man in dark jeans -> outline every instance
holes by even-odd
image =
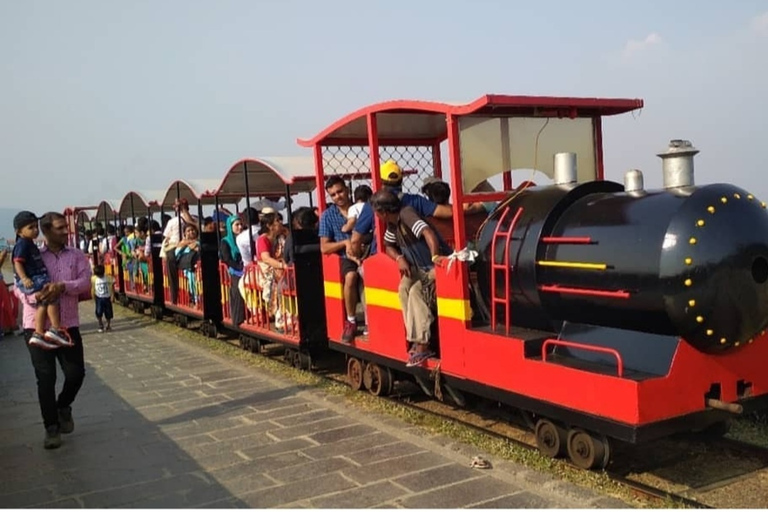
[[[37,300],[54,300],[59,298],[61,323],[67,330],[74,346],[70,348],[62,347],[48,350],[35,346],[28,346],[37,381],[38,398],[46,432],[44,443],[46,449],[58,448],[61,444],[61,433],[71,433],[74,429],[71,406],[82,385],[85,373],[83,345],[79,329],[78,297],[90,289],[91,270],[86,255],[75,248],[65,246],[68,239],[67,223],[64,215],[51,211],[41,218],[40,226],[47,244],[40,251],[51,280],[38,295]],[[24,295],[17,291],[23,310],[23,324],[25,339],[29,340],[34,331],[35,309],[34,298]],[[61,393],[56,397],[56,361],[61,365],[65,378]]]

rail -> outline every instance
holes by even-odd
[[[614,356],[617,360],[617,369],[618,377],[623,377],[624,371],[624,367],[623,360],[619,352],[615,349],[590,345],[574,342],[552,339],[547,339],[542,346],[542,362],[546,362],[547,358],[547,348],[550,346],[562,346],[596,352],[609,354]]]

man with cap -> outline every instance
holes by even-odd
[[[71,406],[83,382],[85,371],[83,344],[79,329],[79,313],[78,308],[79,296],[90,289],[91,269],[86,255],[75,248],[67,246],[68,230],[66,219],[61,213],[49,212],[41,217],[40,226],[47,243],[40,252],[51,281],[44,286],[37,299],[46,302],[59,301],[61,321],[66,327],[73,346],[47,349],[27,344],[37,380],[38,398],[45,428],[44,448],[53,449],[61,446],[61,434],[71,433],[74,429]],[[23,324],[25,339],[29,340],[34,332],[35,308],[29,297],[16,290],[23,307]],[[56,396],[57,360],[61,367],[65,378],[61,393]]]
[[[444,219],[452,218],[452,208],[448,205],[438,205],[421,195],[402,192],[403,173],[399,165],[393,160],[388,160],[380,166],[380,176],[384,190],[389,190],[400,199],[402,207],[411,207],[423,218],[433,217]],[[362,253],[362,240],[363,236],[373,231],[375,214],[370,204],[365,204],[358,218],[351,237],[350,251],[353,256],[360,257]],[[370,253],[374,254],[376,250],[374,237]]]

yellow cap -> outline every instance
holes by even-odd
[[[402,171],[398,164],[393,160],[389,160],[380,166],[380,176],[383,181],[393,182],[397,182],[401,181],[402,177]]]

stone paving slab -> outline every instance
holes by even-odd
[[[0,507],[7,508],[278,508],[626,508],[625,503],[502,460],[486,471],[467,467],[475,449],[442,436],[423,437],[417,430],[395,418],[373,414],[349,406],[344,399],[300,386],[286,378],[258,371],[185,342],[183,331],[174,336],[117,307],[113,333],[97,334],[93,324],[83,325],[87,366],[85,384],[73,408],[76,426],[59,450],[47,451],[42,448],[43,429],[36,397],[34,373],[22,337],[6,337],[0,344]],[[82,307],[85,319],[92,315],[88,302]]]

